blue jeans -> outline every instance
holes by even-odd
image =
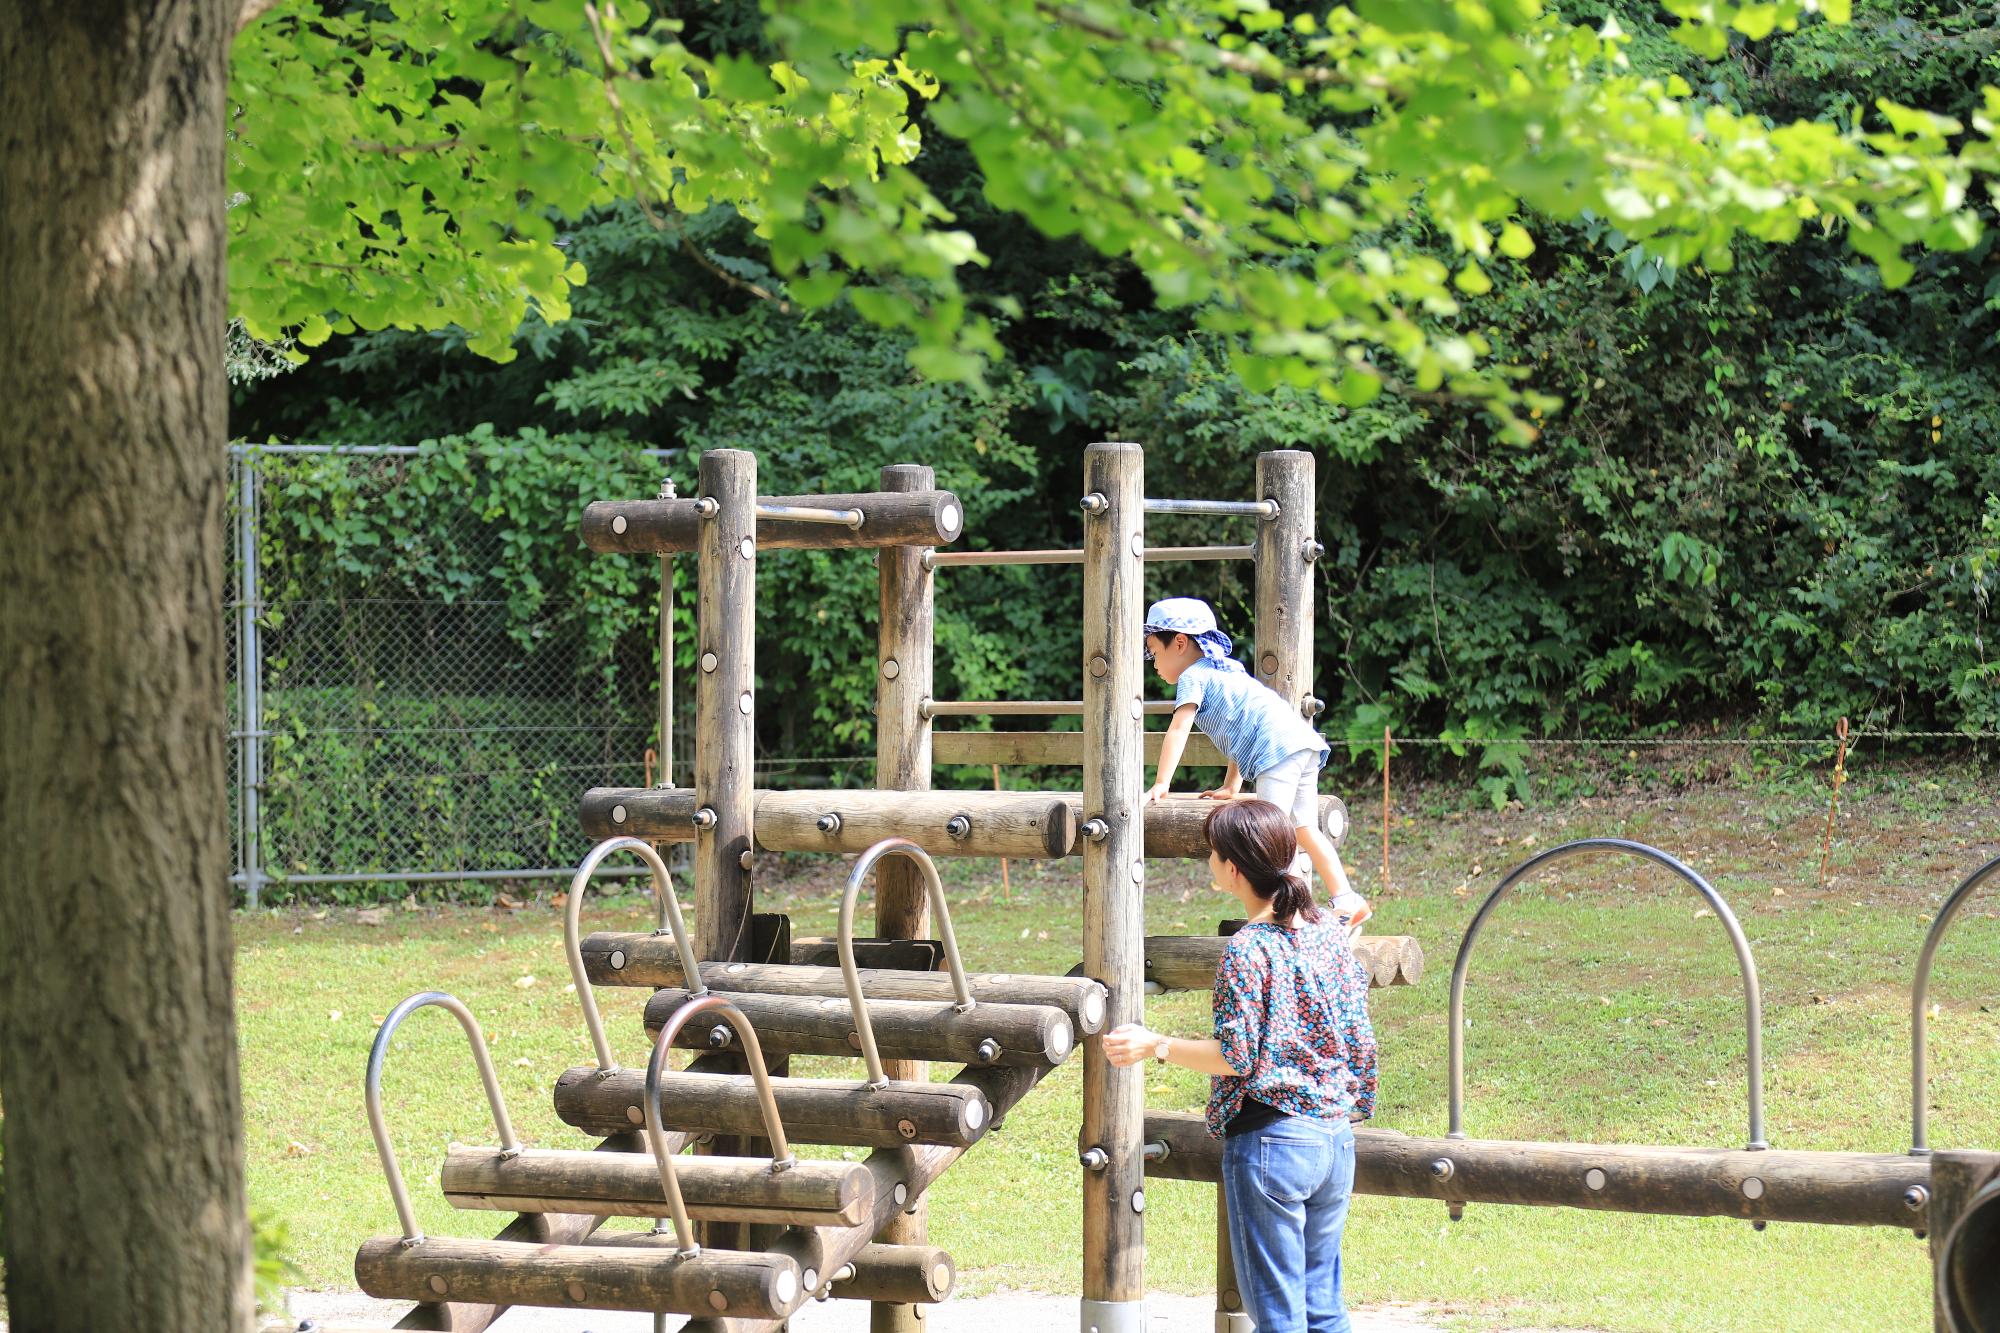
[[[1354,1180],[1355,1146],[1350,1124],[1291,1116],[1224,1141],[1222,1171],[1231,1245],[1240,1294],[1260,1333],[1348,1333],[1351,1327],[1341,1293],[1340,1245]]]

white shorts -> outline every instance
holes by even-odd
[[[1256,777],[1254,788],[1256,797],[1271,802],[1289,814],[1295,827],[1319,827],[1317,782],[1321,765],[1321,753],[1316,750],[1299,750]]]
[[[1294,827],[1320,830],[1317,786],[1322,757],[1318,750],[1300,750],[1288,756],[1255,779],[1255,795],[1288,812]],[[1333,885],[1327,887],[1334,894],[1333,909],[1344,922],[1365,905],[1365,899],[1348,887]],[[1291,868],[1311,883],[1312,869],[1309,856],[1301,848]]]

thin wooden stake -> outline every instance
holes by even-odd
[[[1390,755],[1392,740],[1390,728],[1385,725],[1383,736],[1382,765],[1382,844],[1381,878],[1384,891],[1388,890],[1390,883],[1389,841],[1390,833]]]
[[[1849,734],[1849,720],[1843,716],[1838,721],[1836,729],[1837,743],[1836,765],[1834,770],[1829,810],[1823,841],[1822,856],[1818,879],[1818,887],[1824,889],[1826,885],[1831,842],[1840,791],[1846,779],[1844,762]]]
[[[1004,855],[1000,860],[1000,865],[1003,881],[1003,901],[1011,902],[1011,887],[1008,860]],[[996,793],[1002,791],[1000,767],[996,762],[992,767],[994,789]]]

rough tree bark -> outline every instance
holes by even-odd
[[[5,1271],[11,1319],[20,1330],[248,1329],[252,1317],[232,988],[224,770],[222,543],[226,465],[224,155],[226,56],[237,6],[217,0],[27,0],[0,6],[0,609],[0,1103],[4,1101]]]

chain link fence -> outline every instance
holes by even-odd
[[[339,469],[331,489],[360,505],[407,481],[414,447],[261,446],[233,448],[229,620],[230,772],[235,884],[247,905],[305,896],[343,901],[381,883],[446,884],[568,876],[589,847],[575,817],[580,793],[596,784],[637,785],[646,780],[656,717],[654,664],[648,642],[620,644],[625,659],[587,660],[582,636],[558,631],[586,609],[557,601],[536,605],[528,628],[505,590],[507,562],[524,558],[518,535],[465,507],[455,522],[408,538],[412,548],[370,561],[280,559],[282,541],[314,533],[324,516],[286,511],[286,505],[325,505],[324,485],[304,498],[287,480],[298,468]]]

